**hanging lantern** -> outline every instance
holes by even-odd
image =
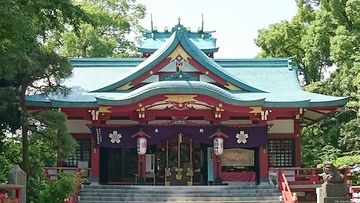
[[[146,154],[147,146],[147,139],[144,137],[138,137],[137,140],[137,149],[138,155],[144,155]]]
[[[215,137],[213,141],[214,153],[214,154],[218,156],[222,154],[224,149],[224,141],[222,137]]]

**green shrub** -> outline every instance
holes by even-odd
[[[58,180],[46,180],[45,182],[45,186],[44,190],[40,192],[40,197],[41,203],[50,203],[48,202],[55,203],[63,203],[64,199],[70,196],[74,189],[76,185],[75,182],[75,176],[73,175],[65,174],[61,174]]]
[[[345,156],[338,158],[333,162],[335,166],[339,168],[343,168],[348,167],[355,164],[360,164],[360,155],[356,155],[358,156]]]
[[[338,158],[333,162],[336,167],[341,168],[350,167],[355,165],[356,164],[360,164],[360,155],[355,155],[357,156],[345,156]],[[360,174],[352,174],[351,177],[352,181],[352,185],[356,186],[360,185]]]

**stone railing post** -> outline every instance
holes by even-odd
[[[8,173],[8,184],[13,184],[17,185],[22,186],[21,193],[20,191],[21,196],[20,203],[26,203],[26,173],[18,166],[20,165],[15,165]]]

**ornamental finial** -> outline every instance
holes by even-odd
[[[181,19],[182,18],[178,17],[178,25],[182,24],[181,23]]]
[[[204,30],[204,15],[202,13],[202,19],[201,28],[201,32],[205,31]]]
[[[150,14],[151,22],[151,31],[152,33],[154,29],[152,28],[154,28],[153,25],[153,19],[152,14]]]

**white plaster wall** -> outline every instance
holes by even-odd
[[[137,121],[127,120],[108,120],[107,119],[106,124],[113,125],[135,125],[139,123]]]
[[[269,133],[283,133],[290,134],[294,133],[294,120],[292,119],[283,119],[281,120],[276,120],[268,121],[268,124],[273,124],[273,125],[270,129]]]
[[[226,121],[221,121],[221,124],[228,125],[235,125],[248,124],[252,124],[252,121],[250,120],[228,120]]]
[[[174,61],[170,63],[160,70],[159,72],[176,72],[176,68],[175,61]],[[199,72],[199,71],[188,63],[184,62],[183,65],[184,63],[183,71],[186,72]]]
[[[141,82],[145,83],[158,82],[159,80],[159,75],[152,75],[150,76],[143,81]]]
[[[207,82],[214,83],[215,81],[206,75],[200,75],[199,80],[203,82]]]
[[[68,129],[70,133],[92,133],[86,124],[90,124],[90,122],[89,121],[81,120],[74,120],[69,119],[66,123]]]

